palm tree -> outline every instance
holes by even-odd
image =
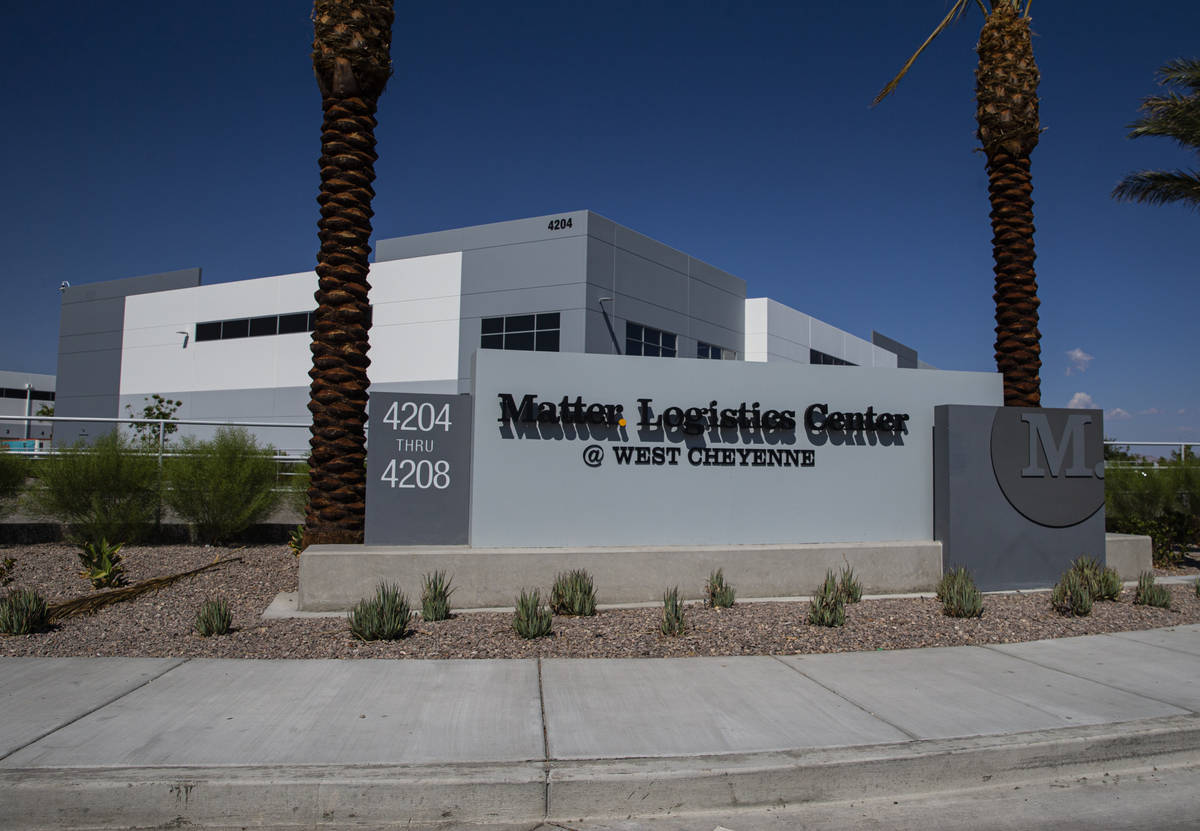
[[[390,47],[394,13],[392,0],[314,0],[313,65],[323,105],[319,236],[317,308],[312,342],[311,397],[310,483],[303,544],[363,542],[365,499],[365,432],[370,314],[368,276],[374,175],[376,107],[391,72]]]
[[[1145,99],[1140,108],[1145,115],[1129,125],[1131,129],[1130,138],[1145,136],[1163,136],[1175,139],[1183,148],[1195,150],[1200,155],[1200,59],[1178,59],[1159,69],[1159,83],[1165,85],[1180,84],[1191,92],[1185,96],[1172,91],[1164,96],[1152,96]],[[1127,175],[1113,191],[1113,197],[1119,200],[1160,204],[1180,202],[1200,210],[1200,174],[1196,171],[1165,171],[1147,170]]]
[[[991,0],[990,10],[982,0],[974,0],[985,16],[979,39],[976,76],[977,134],[986,158],[993,239],[996,318],[995,356],[998,370],[1003,374],[1006,406],[1040,407],[1040,340],[1035,261],[1032,186],[1030,156],[1040,137],[1037,91],[1040,77],[1032,49],[1028,0]],[[875,105],[891,93],[927,46],[955,19],[964,15],[971,0],[956,0],[950,11],[892,81],[876,96]]]

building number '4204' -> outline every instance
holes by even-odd
[[[562,218],[550,220],[548,224],[548,230],[553,231],[568,229],[573,227],[573,221],[571,217],[565,217],[567,218]]]
[[[407,401],[403,402],[392,402],[382,422],[391,425],[393,430],[408,431],[430,432],[439,427],[445,432],[449,432],[451,427],[450,410],[450,403],[444,403],[439,406],[429,402],[421,402]]]

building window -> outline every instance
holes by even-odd
[[[816,364],[846,366],[857,366],[857,364],[841,359],[820,351],[810,348],[810,364]]]
[[[626,355],[673,357],[677,355],[675,334],[627,321],[626,326]]]
[[[553,312],[485,318],[481,318],[481,348],[528,351],[539,351],[558,352],[560,348],[560,313]]]
[[[37,401],[52,401],[56,399],[54,391],[28,390],[21,388],[0,388],[0,398],[4,398],[25,400],[27,397],[32,400]]]
[[[315,311],[223,320],[196,323],[194,339],[197,342],[222,340],[310,332],[315,328]],[[367,318],[367,326],[371,323],[373,309],[368,307]]]
[[[697,357],[701,359],[730,360],[737,360],[737,352],[700,341],[697,342]]]

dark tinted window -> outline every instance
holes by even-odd
[[[309,313],[296,313],[290,314],[280,315],[278,321],[278,334],[296,333],[309,331]]]
[[[221,333],[221,323],[218,321],[210,322],[200,323],[196,324],[195,341],[208,341],[220,339]]]
[[[249,319],[238,319],[236,320],[229,320],[221,322],[221,339],[243,338],[249,336]]]
[[[260,317],[251,319],[249,330],[250,336],[260,336],[275,335],[277,332],[278,320],[278,316],[271,316],[267,317]]]

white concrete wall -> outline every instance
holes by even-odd
[[[806,364],[810,363],[809,349],[815,349],[863,367],[897,367],[896,355],[865,340],[779,302],[766,298],[752,298],[745,301],[746,360],[758,362],[786,361]]]
[[[120,395],[307,387],[311,358],[308,332],[197,343],[194,338],[196,322],[309,311],[315,308],[316,272],[306,272],[132,296],[126,298]],[[455,253],[373,264],[371,270],[373,317],[370,377],[373,383],[453,379],[457,376],[461,253]]]

